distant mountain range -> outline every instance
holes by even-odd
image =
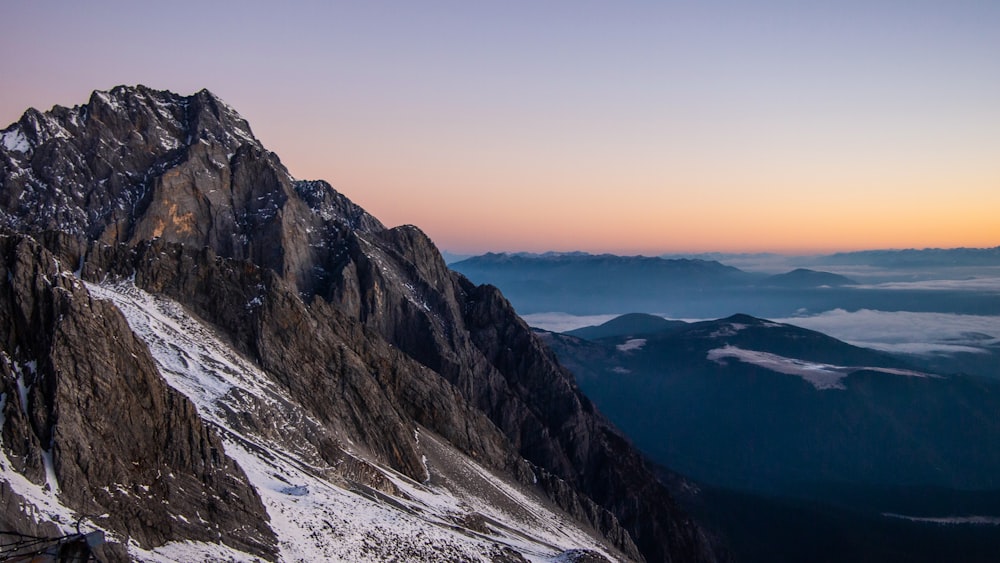
[[[700,481],[735,488],[784,492],[800,483],[842,481],[882,485],[928,485],[965,489],[1000,489],[1000,449],[979,447],[1000,440],[1000,382],[966,376],[933,374],[913,363],[885,353],[856,347],[816,332],[740,314],[716,321],[665,325],[656,332],[648,329],[661,321],[634,316],[574,332],[591,338],[545,333],[544,339],[576,376],[581,387],[644,450],[660,462]]]
[[[968,291],[964,289],[894,288],[858,284],[853,278],[832,272],[800,268],[775,275],[746,271],[712,260],[570,253],[520,254],[492,253],[451,263],[450,267],[478,283],[488,283],[501,289],[520,314],[559,312],[581,315],[622,313],[632,311],[661,314],[674,318],[717,318],[740,312],[766,317],[784,317],[839,308],[847,310],[870,309],[889,311],[913,311],[1000,315],[1000,301],[993,293]]]
[[[1000,266],[1000,246],[989,248],[940,248],[885,250],[874,250],[838,253],[821,257],[823,262],[833,264],[862,264],[890,268],[960,267]]]
[[[1000,266],[1000,246],[989,248],[935,248],[913,249],[880,249],[809,255],[786,255],[774,253],[731,253],[717,252],[664,254],[660,256],[669,259],[692,259],[713,260],[721,262],[758,263],[766,264],[781,261],[806,267],[816,267],[822,265],[866,265],[884,268],[966,267]]]
[[[646,315],[631,314],[565,334],[540,331],[543,340],[575,375],[581,387],[640,448],[656,461],[693,479],[699,487],[680,486],[685,503],[729,538],[739,560],[752,562],[841,561],[991,561],[1000,547],[1000,449],[1000,382],[977,377],[939,374],[893,355],[853,346],[816,332],[741,314],[714,321],[680,323]],[[954,516],[977,516],[963,524],[942,525]]]
[[[820,264],[867,265],[890,268],[894,267],[911,268],[932,266],[937,267],[1000,266],[1000,246],[988,248],[935,248],[913,249],[879,249],[809,255],[787,255],[775,253],[729,253],[723,252],[673,253],[658,255],[664,259],[681,259],[715,261],[725,263],[733,261],[767,263],[782,260],[805,267],[815,267]],[[586,255],[590,254],[580,251],[571,252],[547,252],[539,253],[521,252],[508,254],[531,257]],[[449,264],[472,258],[478,255],[441,252]]]

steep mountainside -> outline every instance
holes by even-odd
[[[3,374],[3,475],[23,506],[57,502],[63,508],[4,514],[8,526],[29,531],[58,514],[90,515],[137,559],[166,548],[176,559],[217,557],[218,546],[272,560],[418,558],[422,559],[548,560],[577,547],[612,558],[657,561],[716,561],[703,532],[680,511],[640,456],[600,414],[494,287],[475,285],[447,268],[432,242],[414,226],[387,229],[324,182],[294,181],[274,154],[264,149],[238,114],[206,90],[187,97],[140,87],[94,92],[89,104],[42,113],[32,109],[3,133],[0,145],[0,221],[5,252]],[[372,510],[344,509],[352,503]]]

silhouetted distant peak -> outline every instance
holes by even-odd
[[[720,320],[717,322],[728,323],[733,323],[751,325],[759,325],[767,323],[772,324],[771,321],[764,320],[747,314],[738,313]]]
[[[867,265],[890,268],[955,267],[978,266],[1000,266],[1000,246],[988,248],[934,248],[912,249],[874,250],[837,253],[825,257],[827,261],[838,264]]]
[[[841,275],[829,272],[819,271],[803,268],[799,268],[789,272],[768,277],[762,283],[762,285],[769,286],[807,288],[812,288],[824,286],[835,287],[847,285],[857,285],[856,281]]]
[[[745,273],[737,268],[724,265],[716,261],[685,258],[669,259],[653,256],[627,256],[612,254],[592,254],[584,252],[510,253],[498,253],[490,252],[479,256],[474,256],[453,264],[459,272],[464,268],[479,267],[488,267],[500,264],[515,264],[545,268],[557,266],[613,266],[625,268],[637,267],[647,271],[651,269],[680,272],[712,272]]]
[[[660,316],[642,313],[629,313],[615,318],[600,325],[584,327],[567,332],[566,334],[590,340],[612,337],[625,336],[635,336],[663,332],[686,326],[685,321],[669,320]]]

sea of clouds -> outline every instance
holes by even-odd
[[[812,316],[777,319],[772,320],[818,331],[855,345],[892,352],[919,354],[930,354],[966,352],[984,352],[986,348],[1000,346],[1000,317],[941,313],[905,312],[891,312],[863,309],[854,312],[836,309]]]
[[[987,349],[1000,347],[1000,316],[963,315],[946,313],[892,312],[865,309],[854,311],[836,309],[815,315],[770,319],[775,321],[817,331],[858,346],[899,353],[920,354],[984,353]],[[556,312],[524,315],[524,319],[530,326],[556,332],[565,332],[581,327],[601,324],[618,316],[613,314],[580,316]]]

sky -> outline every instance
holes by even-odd
[[[389,225],[416,224],[450,252],[578,250],[650,255],[681,252],[779,252],[800,254],[873,248],[990,247],[1000,244],[1000,3],[994,0],[740,1],[525,1],[205,2],[0,2],[0,128],[16,120],[26,108],[84,104],[92,90],[133,83],[189,94],[206,87],[236,108],[297,179],[323,179]]]

